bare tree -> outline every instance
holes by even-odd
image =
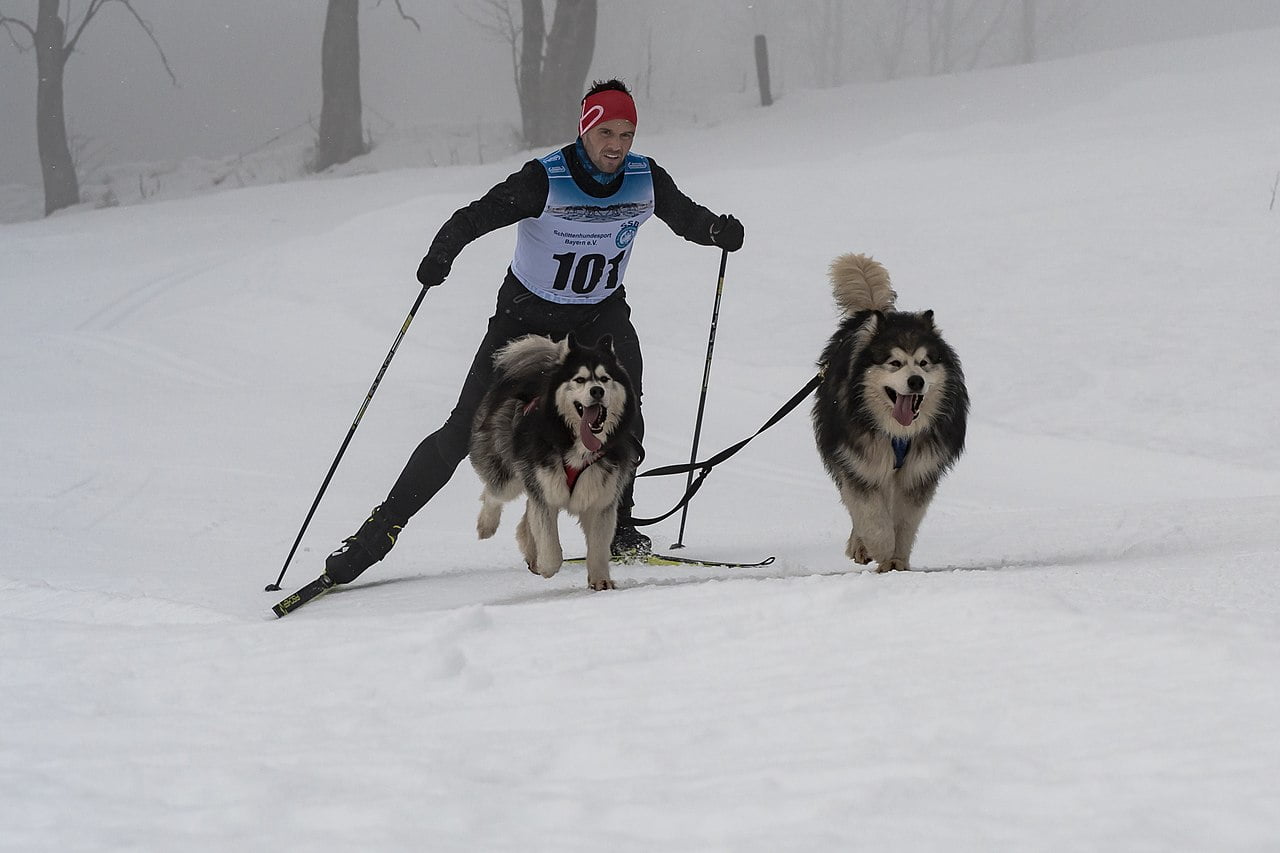
[[[124,7],[150,40],[172,82],[176,85],[177,81],[166,57],[149,24],[137,13],[130,0],[89,0],[79,20],[74,20],[69,0],[65,20],[62,14],[60,0],[39,0],[35,26],[21,19],[0,14],[0,25],[20,51],[35,49],[38,75],[36,128],[45,198],[45,215],[80,202],[79,184],[70,149],[66,127],[64,97],[64,79],[66,66],[89,24],[103,7],[113,2]],[[23,36],[30,41],[24,45]]]
[[[468,15],[473,22],[510,46],[513,71],[521,112],[523,141],[527,147],[540,147],[556,143],[576,127],[581,96],[594,54],[597,23],[597,0],[557,0],[551,30],[547,32],[543,0],[520,0],[521,11],[518,25],[509,0],[486,0],[482,3],[467,4],[481,9]]]
[[[1072,32],[1102,0],[856,0],[861,16],[859,31],[867,34],[882,76],[888,80],[916,70],[929,74],[942,74],[1005,63],[1037,61],[1048,42]]]
[[[925,19],[930,75],[970,69],[977,66],[988,43],[1001,29],[1002,20],[1010,7],[1010,0],[970,0],[966,5],[957,0],[923,0],[925,8]]]
[[[864,27],[870,36],[880,73],[884,79],[895,79],[903,73],[907,58],[907,39],[917,14],[916,4],[904,0],[891,0],[886,3],[867,2],[863,4]]]
[[[597,0],[557,0],[552,26],[541,54],[541,66],[537,74],[522,78],[521,87],[528,90],[527,100],[540,102],[534,129],[528,140],[534,146],[553,144],[562,140],[567,130],[572,129],[575,134],[580,114],[580,102],[594,53],[597,24]],[[531,14],[541,15],[541,0],[523,0],[524,6],[531,9]],[[531,72],[533,64],[526,59],[532,47],[526,40],[522,67]]]
[[[1022,0],[1022,12],[1020,22],[1021,63],[1026,64],[1035,63],[1037,56],[1036,20],[1037,16],[1037,0]]]
[[[844,73],[846,46],[845,12],[848,5],[847,0],[819,0],[806,9],[807,14],[803,16],[809,48],[808,52],[813,64],[815,85],[819,88],[839,86],[844,82]]]
[[[545,19],[541,0],[521,0],[521,46],[518,75],[516,84],[521,110],[523,139],[527,147],[539,146],[544,144],[541,138],[546,124],[546,118],[540,115],[544,99],[539,87],[540,83],[544,44],[546,39]]]
[[[1023,62],[1032,62],[1038,59],[1045,46],[1077,30],[1082,21],[1104,4],[1102,0],[1023,0],[1023,13],[1021,17],[1020,54]]]
[[[358,22],[359,0],[329,0],[321,48],[322,102],[319,131],[313,167],[318,172],[332,165],[345,162],[366,152],[363,133]]]
[[[483,0],[483,2],[468,2],[459,4],[456,9],[465,17],[478,27],[509,47],[513,79],[518,82],[520,78],[520,51],[519,47],[522,28],[513,11],[509,0]]]
[[[995,36],[1003,31],[1003,21],[1013,5],[1011,0],[999,0],[999,5],[994,14],[990,14],[979,17],[978,22],[982,27],[973,34],[968,53],[964,58],[964,69],[971,70],[979,66],[988,45]]]
[[[360,77],[359,24],[359,0],[328,0],[321,50],[322,101],[318,138],[312,168],[317,171],[345,162],[366,152],[368,148],[364,137]],[[420,32],[421,28],[415,19],[406,14],[399,0],[394,2],[401,17],[411,23]]]
[[[950,69],[950,52],[954,37],[955,0],[924,0],[923,4],[925,12],[924,18],[926,41],[928,47],[929,75],[934,75]]]
[[[647,29],[645,57],[645,71],[637,73],[636,90],[643,91],[644,100],[652,100],[652,86],[654,70],[653,28],[651,24]]]

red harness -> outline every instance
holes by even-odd
[[[572,492],[577,480],[584,470],[600,458],[602,454],[598,452],[588,456],[585,465],[581,468],[574,467],[566,462],[564,468],[568,490]],[[537,409],[542,398],[536,397],[525,405],[521,413],[525,417]]]

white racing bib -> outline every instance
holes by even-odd
[[[655,202],[652,177],[647,158],[628,153],[620,189],[608,198],[595,198],[582,191],[575,182],[560,150],[540,159],[548,174],[549,186],[546,205],[540,217],[521,220],[511,269],[525,288],[543,299],[560,304],[593,304],[603,301],[622,284],[631,249],[638,227],[653,214]]]

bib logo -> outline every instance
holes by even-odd
[[[635,221],[631,221],[624,224],[618,232],[615,240],[616,246],[620,249],[626,249],[633,241],[638,230],[639,222]]]

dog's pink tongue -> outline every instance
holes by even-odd
[[[595,434],[591,433],[590,424],[597,420],[600,414],[600,406],[594,405],[585,408],[579,426],[579,436],[584,446],[591,452],[595,452],[601,449],[602,443]]]
[[[904,427],[909,426],[913,423],[915,415],[912,409],[912,405],[915,395],[905,394],[898,394],[893,407],[893,416],[896,421]]]

